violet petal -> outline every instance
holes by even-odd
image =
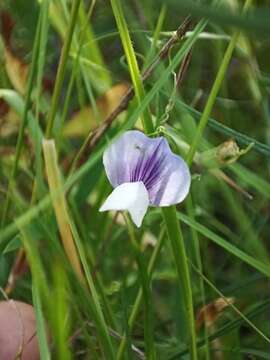
[[[127,131],[108,147],[104,154],[103,159],[106,173],[113,187],[118,187],[121,183],[142,181],[149,193],[150,205],[157,206],[167,206],[181,202],[187,195],[189,191],[191,179],[188,166],[182,158],[172,153],[167,141],[164,137],[150,138],[144,135],[141,131]]]

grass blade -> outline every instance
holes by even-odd
[[[270,268],[269,264],[264,263],[258,260],[253,258],[252,256],[247,254],[221,237],[210,230],[206,227],[185,215],[181,213],[178,213],[178,218],[184,223],[193,228],[200,233],[205,236],[230,253],[240,259],[244,262],[248,264],[255,269],[268,277],[270,276]]]
[[[46,135],[47,139],[51,137],[53,130],[54,123],[59,103],[65,73],[72,39],[76,24],[76,20],[78,15],[79,7],[82,0],[74,0],[72,3],[71,17],[69,25],[62,50],[56,77],[54,90],[52,98],[52,102],[48,116],[47,122]]]
[[[193,305],[193,300],[189,269],[183,237],[179,222],[177,218],[176,208],[171,206],[163,208],[162,212],[164,219],[168,235],[172,249],[179,280],[183,295],[186,311],[187,322],[189,327],[190,355],[191,359],[195,360],[199,357],[197,355],[196,334],[195,323]]]
[[[83,285],[84,283],[84,277],[79,259],[81,259],[89,287],[91,291],[91,295],[93,299],[94,307],[96,311],[96,316],[97,326],[102,335],[101,338],[105,346],[104,350],[110,357],[113,356],[113,348],[106,328],[106,324],[104,319],[92,277],[89,271],[82,247],[76,229],[69,216],[64,194],[61,190],[62,190],[60,174],[57,164],[57,159],[54,141],[44,139],[43,144],[45,162],[53,205],[54,207],[58,225],[64,247],[67,255],[75,272]]]
[[[187,163],[190,165],[192,162],[201,137],[209,119],[212,110],[218,93],[225,75],[235,47],[237,43],[239,36],[239,32],[235,32],[231,39],[229,44],[227,48],[213,85],[203,112],[195,135],[187,156]],[[246,0],[244,7],[246,9],[250,4],[252,0]]]
[[[141,103],[145,95],[145,93],[135,53],[133,48],[128,29],[125,19],[120,0],[111,0],[111,3],[114,14],[123,46],[127,60],[130,74],[134,88],[135,93],[138,104]],[[142,122],[144,129],[146,133],[152,133],[154,130],[152,122],[149,114],[146,108],[142,117]]]
[[[39,290],[36,284],[34,283],[32,287],[33,301],[36,314],[37,328],[37,332],[40,350],[40,359],[43,360],[47,360],[51,359],[50,352],[48,347],[47,336],[47,330],[45,321],[44,316],[42,310],[40,294]]]
[[[67,255],[75,272],[80,280],[84,282],[84,277],[82,271],[75,244],[73,238],[70,226],[70,221],[68,213],[64,194],[62,188],[60,173],[57,164],[57,157],[54,140],[47,140],[43,139],[43,147],[45,162],[46,169],[50,191],[51,195],[53,196],[53,200],[52,200],[56,216],[59,229],[64,247]],[[57,192],[57,197],[52,195]]]
[[[8,183],[8,188],[6,193],[6,197],[4,205],[3,204],[4,208],[1,221],[1,227],[4,225],[8,211],[10,203],[10,192],[15,178],[17,173],[19,161],[23,146],[23,137],[28,118],[28,113],[30,108],[31,98],[34,82],[35,73],[38,57],[39,45],[40,37],[41,15],[41,11],[39,14],[38,22],[36,30],[34,45],[31,64],[27,83],[27,87],[25,105],[19,131],[16,145],[15,160],[13,164],[11,172]]]

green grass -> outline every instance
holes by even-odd
[[[1,225],[0,236],[0,286],[4,292],[17,255],[24,249],[29,267],[28,271],[19,274],[8,296],[34,305],[37,322],[37,333],[41,359],[206,359],[245,359],[249,356],[255,359],[268,359],[270,351],[269,299],[270,165],[269,108],[270,46],[268,41],[270,8],[267,1],[174,1],[132,1],[28,0],[4,0],[0,6],[2,17],[0,53],[1,66],[0,73],[0,176]],[[191,193],[182,205],[160,209],[150,208],[139,230],[135,229],[127,216],[110,212],[100,213],[98,209],[111,190],[103,168],[102,155],[107,146],[125,131],[137,128],[152,136],[162,134],[167,137],[173,151],[187,159],[192,175]],[[120,103],[122,95],[116,94],[114,84],[127,83],[134,87],[134,97],[92,148],[87,147],[95,127],[101,128],[107,109]],[[232,137],[241,149],[251,145],[247,152],[220,167],[219,161],[201,162],[204,156]],[[234,302],[198,329],[197,312],[219,298],[233,298]],[[160,57],[160,50],[184,20],[187,14],[191,19],[189,34],[174,44],[165,55]],[[78,121],[89,125],[89,134],[65,136],[65,126],[76,112]],[[28,65],[28,75],[24,93],[17,88],[10,73],[21,79],[14,62]],[[180,86],[175,83],[181,64],[191,50],[192,57]],[[152,74],[143,81],[142,74],[151,63],[155,64]],[[14,63],[4,62],[7,50],[12,51]],[[15,23],[8,38],[7,16]],[[214,36],[201,36],[202,31]]]

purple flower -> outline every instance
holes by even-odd
[[[100,209],[100,211],[115,210],[128,210],[134,223],[140,227],[148,206],[168,206],[182,202],[188,194],[191,182],[191,178],[188,166],[182,158],[172,153],[168,143],[164,137],[150,138],[144,135],[141,131],[127,131],[108,147],[103,156],[103,162],[107,176],[114,189]]]

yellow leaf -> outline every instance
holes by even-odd
[[[90,106],[88,106],[75,113],[66,125],[63,132],[65,136],[71,137],[75,137],[86,136],[90,130],[98,126],[100,120],[95,117],[94,112]],[[109,90],[102,95],[97,101],[97,108],[101,121],[105,119],[118,105],[126,92],[128,87],[126,84],[122,83],[114,86]]]
[[[5,56],[5,65],[7,74],[11,83],[16,91],[23,95],[26,91],[26,85],[28,73],[28,65],[22,62],[18,57],[14,56],[10,50],[6,47],[5,48],[4,52]]]

